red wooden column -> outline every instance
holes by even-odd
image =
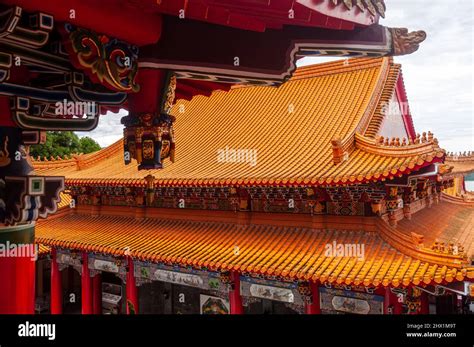
[[[401,312],[401,305],[398,301],[398,297],[391,291],[390,287],[386,287],[385,289],[384,302],[384,312],[383,312],[385,315],[390,314],[400,314]],[[389,312],[389,308],[391,308],[391,312]]]
[[[93,295],[93,314],[102,314],[102,283],[101,274],[100,273],[96,275],[95,275],[92,282],[93,292],[92,297]]]
[[[384,314],[389,314],[387,309],[391,306],[392,310],[391,314],[397,314],[395,315],[402,314],[403,309],[401,301],[400,303],[397,295],[391,291],[390,287],[386,287],[385,289],[384,306]]]
[[[126,283],[126,298],[127,302],[126,309],[127,314],[138,313],[138,292],[135,279],[134,272],[134,266],[132,258],[128,257],[128,269]],[[129,303],[131,303],[135,312],[131,312]]]
[[[312,296],[312,303],[310,304],[306,304],[306,314],[314,315],[317,314],[321,314],[320,302],[320,298],[319,287],[318,283],[310,281],[310,285]]]
[[[92,283],[88,266],[88,255],[85,251],[82,255],[82,275],[81,279],[82,285],[82,314],[93,314],[92,293]]]
[[[384,302],[383,309],[383,313],[384,315],[393,314],[393,305],[392,308],[392,312],[389,312],[389,308],[391,307],[391,292],[389,287],[386,287],[385,289]]]
[[[229,291],[230,313],[231,314],[244,314],[241,295],[240,294],[240,276],[238,272],[233,271],[232,273],[231,271],[231,279],[233,283],[233,290]]]
[[[62,278],[61,273],[59,269],[59,265],[57,262],[57,252],[56,248],[52,248],[51,251],[51,295],[50,308],[51,314],[62,314],[63,307],[62,302]]]
[[[34,224],[7,227],[0,224],[0,244],[5,251],[12,244],[22,245],[24,247],[29,247],[31,256],[15,256],[7,254],[6,256],[0,256],[0,314],[34,314],[35,300],[35,262],[33,257],[34,247]]]
[[[427,293],[423,291],[421,293],[421,305],[420,314],[429,314],[429,300],[428,293]]]

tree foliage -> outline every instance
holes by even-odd
[[[39,155],[41,158],[45,157],[49,159],[51,156],[55,158],[58,156],[62,157],[82,153],[87,154],[101,149],[100,145],[96,141],[89,137],[85,137],[79,138],[74,132],[60,131],[47,132],[46,143],[41,145],[34,145],[30,147],[30,155],[36,159]]]

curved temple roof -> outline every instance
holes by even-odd
[[[221,221],[209,222],[204,216],[193,220],[147,218],[142,220],[127,216],[127,211],[116,207],[115,215],[105,215],[96,217],[80,214],[69,214],[60,218],[51,218],[38,224],[36,232],[36,241],[44,246],[66,248],[78,251],[96,252],[122,256],[130,248],[132,257],[141,260],[220,271],[234,270],[257,276],[276,276],[288,280],[308,280],[344,284],[367,285],[400,286],[448,282],[474,277],[474,268],[465,267],[452,256],[432,253],[430,261],[407,255],[391,246],[377,230],[377,223],[372,225],[366,220],[365,230],[345,230],[343,226],[360,229],[361,220],[331,222],[331,218],[323,220],[300,221],[301,227],[278,225],[278,216],[267,217],[275,219],[267,224],[242,225]],[[364,245],[363,249],[352,249],[353,257],[340,257],[326,254],[327,245],[334,242],[345,245]]]
[[[123,144],[122,140],[98,152],[63,160],[34,161],[36,173],[51,175],[65,175],[69,185],[146,185],[146,175],[154,175],[156,185],[293,185],[342,184],[389,179],[444,159],[445,153],[431,135],[403,140],[376,137],[384,119],[384,107],[393,95],[402,70],[390,58],[341,61],[301,68],[290,81],[279,87],[237,87],[226,93],[216,91],[210,98],[196,97],[191,101],[178,101],[173,110],[176,120],[176,134],[179,145],[175,164],[167,162],[163,170],[137,171],[136,162],[126,166],[123,161]],[[86,206],[40,222],[36,230],[37,242],[46,247],[50,246],[122,256],[127,246],[133,249],[133,258],[226,271],[232,269],[258,276],[275,276],[291,280],[317,280],[335,283],[394,286],[449,282],[474,278],[474,270],[467,259],[472,256],[472,225],[473,209],[469,206],[452,206],[446,201],[436,206],[415,213],[412,221],[402,220],[395,228],[376,217],[344,218],[329,216],[286,216],[282,214],[266,214],[261,221],[252,220],[250,225],[237,224],[235,212],[213,211],[212,219],[203,211],[148,209],[144,219],[136,219],[129,207],[104,208],[98,216],[90,217]],[[365,260],[324,256],[325,245],[334,240],[350,244],[365,244]],[[225,163],[219,161],[219,150],[256,150],[255,162]],[[440,251],[432,246],[438,240],[447,244],[456,239],[466,247],[462,256]],[[406,126],[413,132],[413,126],[409,117]],[[239,247],[239,257],[234,254],[235,246]],[[444,223],[440,223],[436,215],[443,216]],[[418,242],[423,237],[425,244]]]
[[[401,68],[389,58],[341,60],[340,61],[300,68],[290,81],[279,87],[237,87],[228,92],[215,91],[209,98],[198,96],[191,101],[178,100],[171,113],[176,116],[175,131],[178,145],[175,163],[165,162],[165,169],[138,171],[136,161],[126,167],[123,160],[122,140],[94,154],[77,156],[72,159],[34,162],[35,172],[45,175],[64,175],[68,184],[145,185],[144,177],[152,174],[157,185],[295,185],[342,184],[389,179],[441,160],[446,154],[432,137],[414,144],[411,138],[403,145],[398,141],[384,144],[375,138],[383,116],[382,110],[393,94]]]
[[[446,164],[453,166],[452,174],[469,174],[474,173],[474,152],[469,152],[467,153],[461,153],[457,154],[451,153],[446,157]]]

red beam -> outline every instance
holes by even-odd
[[[163,70],[154,69],[140,68],[138,72],[136,81],[140,86],[140,91],[137,93],[132,93],[128,95],[128,108],[130,112],[137,113],[155,112],[160,111],[162,91],[166,80],[166,76],[167,72]]]
[[[50,0],[46,1],[42,0],[4,0],[3,3],[10,5],[16,5],[21,7],[28,12],[36,12],[40,11],[54,16],[56,22],[69,22],[76,26],[90,29],[96,32],[105,34],[139,46],[156,43],[159,39],[161,35],[161,14],[146,13],[142,9],[129,7],[125,8],[121,0],[114,3],[110,1],[84,0]]]

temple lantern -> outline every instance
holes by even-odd
[[[163,100],[160,113],[148,112],[138,113],[134,113],[122,118],[121,122],[125,125],[124,134],[124,158],[125,164],[131,164],[131,159],[135,159],[139,164],[139,170],[144,169],[161,169],[163,166],[163,159],[169,158],[174,163],[175,155],[175,139],[173,125],[175,118],[170,113],[175,96],[176,82],[176,76],[169,74],[166,80]]]

